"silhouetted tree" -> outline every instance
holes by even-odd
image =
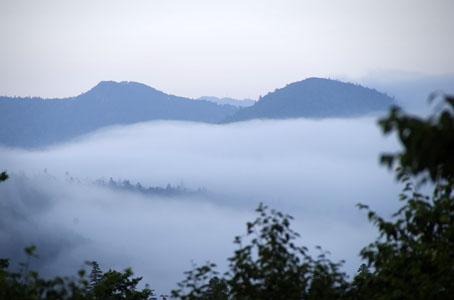
[[[29,260],[21,264],[21,269],[17,272],[8,270],[10,262],[6,259],[0,259],[0,299],[47,300],[150,300],[155,299],[153,291],[148,288],[148,286],[141,290],[137,289],[137,285],[142,277],[132,278],[132,271],[128,269],[123,272],[110,270],[103,274],[96,263],[92,263],[93,270],[90,277],[90,281],[86,279],[84,270],[80,270],[77,277],[62,277],[58,276],[54,278],[48,279],[42,278],[35,270],[29,270]],[[33,246],[25,249],[28,257],[35,257],[34,252],[36,248]]]
[[[414,176],[422,174],[423,181],[430,180],[435,183],[441,180],[446,180],[452,183],[454,175],[454,157],[453,153],[454,145],[454,96],[445,96],[443,105],[438,107],[441,111],[436,112],[426,119],[407,115],[398,108],[393,106],[387,118],[380,119],[379,124],[385,134],[396,132],[400,141],[404,147],[404,151],[396,154],[381,155],[381,161],[391,168],[396,161],[403,168],[396,174],[401,175],[409,174]],[[436,95],[432,95],[431,99],[434,99]]]
[[[209,280],[207,290],[203,296],[202,295],[201,300],[228,300],[229,298],[229,291],[228,286],[225,280],[224,279],[220,279],[216,276]]]
[[[96,285],[98,285],[100,282],[103,274],[100,268],[98,263],[95,261],[91,261],[93,262],[89,262],[89,264],[92,268],[89,278],[90,280],[90,286],[92,290]]]
[[[132,278],[131,277],[133,273],[129,268],[122,273],[114,270],[103,273],[103,274],[100,280],[94,287],[92,291],[95,299],[110,300],[116,300],[120,299],[131,300],[150,300],[154,298],[154,292],[147,286],[141,290],[137,290],[137,284],[141,281],[142,277]]]
[[[239,248],[229,260],[230,262],[229,270],[222,279],[227,285],[225,290],[229,290],[229,296],[233,299],[261,300],[324,299],[339,299],[344,293],[347,284],[345,274],[339,271],[340,263],[332,263],[323,252],[316,260],[309,255],[306,247],[297,246],[294,241],[299,235],[290,228],[291,217],[275,210],[270,210],[262,204],[256,210],[259,215],[255,221],[247,223],[247,232],[244,237],[236,236],[235,241]],[[206,283],[208,279],[216,275],[213,269],[215,264],[207,264],[186,272],[187,278],[179,284],[180,289],[172,291],[172,295],[184,300],[201,299],[210,292],[210,282]]]
[[[405,204],[393,215],[393,220],[387,221],[363,205],[359,206],[368,210],[368,218],[379,228],[380,236],[376,241],[361,251],[363,257],[373,269],[369,287],[374,298],[389,299],[447,299],[454,294],[454,236],[454,163],[453,157],[454,141],[454,97],[445,97],[446,106],[425,120],[408,116],[396,108],[392,109],[388,117],[379,121],[385,133],[396,131],[404,147],[402,152],[382,157],[382,162],[391,167],[396,160],[400,163],[396,176],[405,186],[400,198]],[[435,187],[431,196],[422,195],[419,191],[419,186],[429,179]]]
[[[6,172],[2,172],[1,174],[0,172],[0,182],[2,182],[6,180],[7,180],[8,176]]]

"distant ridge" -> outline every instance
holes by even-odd
[[[350,83],[346,83],[335,80],[319,78],[309,78],[304,80],[286,85],[284,88],[278,89],[260,98],[256,104],[250,107],[242,108],[233,115],[226,118],[225,122],[234,122],[260,118],[263,119],[308,118],[349,117],[359,116],[385,110],[394,104],[394,99],[378,91]]]
[[[16,147],[37,147],[62,142],[106,126],[135,123],[156,120],[175,120],[214,123],[226,123],[260,118],[265,119],[351,117],[374,113],[387,109],[395,100],[375,90],[349,83],[319,78],[311,78],[293,83],[269,93],[251,106],[242,108],[227,104],[221,105],[201,99],[196,100],[171,95],[137,82],[125,82],[103,81],[88,91],[76,97],[56,99],[0,97],[0,144]]]
[[[124,82],[102,81],[90,90],[76,97],[57,99],[23,98],[0,97],[0,143],[8,146],[31,147],[43,146],[68,140],[74,137],[91,132],[102,127],[121,124],[130,124],[154,120],[177,120],[212,123],[217,123],[234,113],[238,108],[230,105],[219,105],[206,101],[199,101],[167,94],[146,85],[135,82]]]
[[[225,97],[223,98],[219,98],[211,96],[204,96],[197,99],[198,100],[204,100],[216,103],[222,105],[226,104],[236,106],[242,107],[246,107],[254,105],[257,102],[251,99],[244,99],[240,100],[232,98]]]

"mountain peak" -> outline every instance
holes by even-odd
[[[91,90],[101,89],[118,88],[143,88],[155,90],[155,89],[142,83],[131,81],[123,81],[119,82],[115,81],[100,81],[97,85],[92,88]]]
[[[158,94],[163,95],[164,93],[144,84],[136,82],[130,81],[123,81],[119,82],[113,81],[100,81],[97,85],[82,95],[83,96],[93,96],[103,98],[105,97],[110,98],[138,97],[143,98],[154,96]]]
[[[287,84],[286,87],[291,86],[311,86],[315,88],[319,88],[325,86],[329,86],[331,87],[336,85],[343,86],[349,86],[347,85],[355,86],[359,86],[352,83],[347,82],[343,82],[339,80],[327,78],[311,77],[310,77],[303,80]]]
[[[393,104],[394,100],[388,96],[373,89],[363,87],[357,84],[341,82],[337,80],[322,78],[313,77],[300,81],[291,83],[264,96],[253,106],[240,110],[226,121],[240,121],[257,118],[270,118],[274,119],[295,118],[316,118],[339,117],[347,117],[358,116],[383,111]]]

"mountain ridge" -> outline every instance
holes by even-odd
[[[346,117],[352,117],[385,110],[395,103],[394,99],[385,94],[373,89],[367,88],[357,84],[343,82],[336,80],[315,77],[311,77],[304,80],[291,83],[282,88],[277,89],[260,98],[255,105],[241,109],[233,115],[226,118],[225,123],[261,118],[266,119],[307,118]]]
[[[134,82],[124,82],[102,81],[90,90],[75,97],[47,99],[37,98],[22,98],[0,97],[0,143],[8,146],[29,147],[38,147],[69,140],[77,136],[85,134],[100,128],[113,125],[130,124],[154,120],[176,120],[213,123],[218,123],[227,116],[235,112],[238,108],[228,105],[219,105],[206,101],[199,101],[187,98],[170,95],[143,84]]]
[[[75,97],[46,99],[34,97],[22,98],[0,97],[0,144],[16,147],[38,147],[66,141],[106,126],[128,124],[157,120],[173,120],[212,123],[218,124],[256,119],[317,118],[340,117],[353,117],[384,110],[394,103],[393,99],[378,91],[349,83],[320,78],[309,78],[304,80],[291,83],[260,98],[254,105],[242,108],[226,104],[220,105],[207,100],[186,98],[168,94],[141,83],[130,81],[102,81],[89,90]]]

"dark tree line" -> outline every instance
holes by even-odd
[[[132,277],[133,273],[129,268],[122,272],[111,270],[104,272],[101,271],[97,262],[86,262],[92,269],[88,279],[85,270],[79,270],[77,277],[62,277],[58,276],[50,279],[44,279],[35,271],[29,269],[29,262],[22,263],[18,271],[8,271],[9,261],[6,259],[0,259],[0,299],[16,300],[33,300],[37,299],[56,300],[64,299],[83,300],[157,300],[153,290],[147,286],[143,289],[136,288],[142,277]],[[29,257],[34,257],[35,246],[24,249]]]
[[[94,182],[98,185],[115,189],[121,190],[125,190],[129,191],[138,192],[145,195],[152,196],[164,196],[168,197],[175,196],[199,196],[204,194],[207,192],[201,188],[194,190],[186,187],[182,184],[174,186],[167,184],[166,188],[160,187],[145,187],[139,182],[132,184],[128,179],[122,180],[115,180],[111,178],[107,181],[99,179]]]

